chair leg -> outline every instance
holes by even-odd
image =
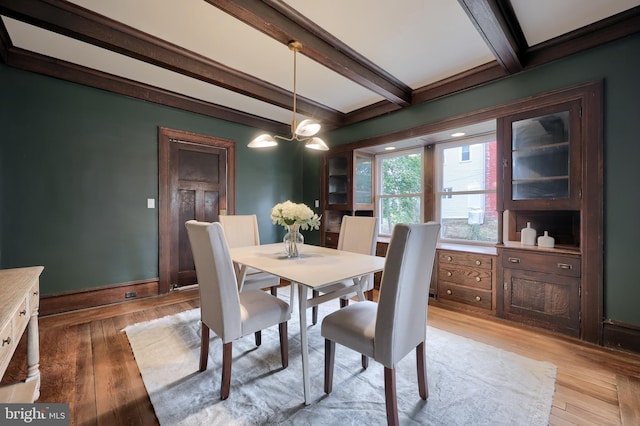
[[[281,353],[282,367],[287,369],[288,363],[288,327],[286,321],[279,324],[279,331],[280,343]]]
[[[335,349],[335,342],[325,338],[325,367],[324,386],[324,390],[326,394],[330,394],[332,390],[333,374],[334,369]]]
[[[384,370],[385,397],[387,418],[387,422],[389,426],[394,426],[399,425],[396,391],[396,380],[395,369],[385,367]]]
[[[228,398],[230,390],[231,371],[232,357],[232,342],[228,342],[223,344],[222,376],[220,396],[221,400],[225,400]]]
[[[277,286],[272,286],[270,289],[271,296],[272,295],[276,297],[277,297]]]
[[[365,292],[365,298],[370,301],[373,301],[374,297],[374,293],[373,289]]]
[[[318,314],[318,305],[316,305],[312,307],[312,324],[315,325],[317,324]],[[312,293],[312,297],[314,298],[319,296],[319,291],[317,290],[313,290]]]
[[[368,357],[365,355],[361,355],[362,359],[361,360],[363,370],[368,368]]]
[[[426,372],[425,346],[425,342],[421,342],[416,348],[417,375],[418,382],[419,392],[421,399],[426,400],[428,397],[428,384]]]
[[[201,322],[201,345],[200,358],[199,371],[201,372],[206,370],[208,361],[209,345],[209,335],[210,337],[209,328],[204,322]]]
[[[254,333],[255,339],[255,344],[256,346],[260,346],[261,344],[261,331],[259,330]]]

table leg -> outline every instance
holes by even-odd
[[[298,290],[300,325],[301,352],[302,358],[302,370],[304,394],[304,405],[310,405],[310,391],[309,368],[309,361],[306,318],[307,314],[307,287],[297,283]]]
[[[36,309],[33,313],[30,318],[27,331],[27,362],[28,368],[26,382],[35,380],[37,381],[33,399],[34,401],[39,398],[40,390],[40,382],[41,378],[39,368],[39,341],[38,318],[38,312]]]
[[[356,292],[359,301],[364,301],[365,299],[364,295],[363,290],[362,290],[367,281],[368,276],[363,276],[359,277],[353,278],[354,283],[357,285]]]

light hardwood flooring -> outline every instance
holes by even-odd
[[[41,395],[38,402],[70,403],[71,425],[158,425],[157,421],[125,334],[121,330],[128,325],[172,314],[199,306],[198,290],[184,290],[162,296],[58,315],[40,318],[40,363],[42,378]],[[550,425],[640,425],[640,355],[631,354],[602,348],[530,328],[519,327],[503,321],[466,314],[430,306],[428,316],[428,325],[535,359],[553,363],[558,367],[556,388],[550,420]],[[26,343],[23,339],[1,383],[8,383],[26,377]],[[217,384],[212,384],[212,392],[217,392]]]

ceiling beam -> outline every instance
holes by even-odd
[[[206,82],[289,110],[293,108],[293,93],[279,87],[172,44],[68,2],[60,0],[0,0],[0,14],[88,43]],[[297,100],[298,112],[335,125],[343,120],[343,113],[298,95]]]
[[[308,19],[281,0],[204,0],[236,18],[286,45],[293,40],[301,42],[304,46],[301,53],[322,65],[378,94],[389,101],[404,107],[410,105],[412,101],[412,89],[395,78],[387,72],[362,56],[348,46]]]
[[[290,130],[290,126],[271,120],[263,118],[237,110],[197,99],[178,93],[92,69],[18,48],[12,47],[8,49],[7,60],[7,65],[24,70],[68,81],[122,95],[211,117],[241,124],[260,129],[284,134]]]
[[[457,0],[463,8],[499,63],[508,73],[512,74],[522,71],[525,65],[523,61],[527,46],[524,35],[516,18],[509,0]]]
[[[12,45],[9,35],[3,21],[0,18],[0,62],[7,64],[7,53],[9,49]]]

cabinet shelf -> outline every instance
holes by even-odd
[[[566,175],[561,175],[559,176],[546,176],[530,178],[522,179],[514,179],[513,182],[514,184],[530,182],[537,182],[553,180],[568,180],[570,176]]]

